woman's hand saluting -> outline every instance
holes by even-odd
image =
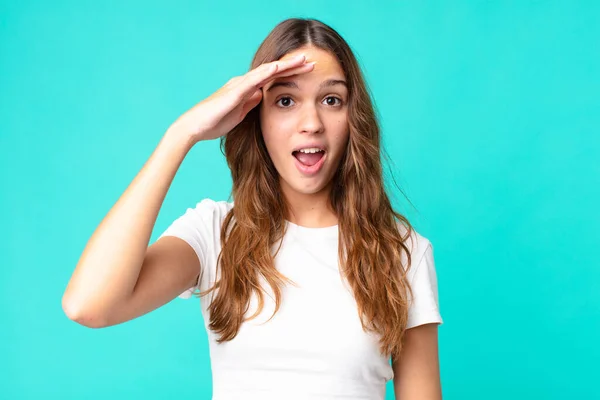
[[[276,61],[263,64],[241,76],[237,76],[229,80],[224,86],[180,116],[168,129],[191,139],[193,144],[203,140],[216,139],[228,133],[243,120],[247,113],[262,101],[262,87],[272,79],[308,72],[314,68],[314,63],[305,63],[305,56],[301,55],[284,61]]]

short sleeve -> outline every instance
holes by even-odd
[[[210,199],[205,199],[197,203],[194,208],[188,208],[185,213],[176,219],[159,237],[172,236],[177,237],[183,240],[191,246],[195,252],[200,262],[200,269],[197,281],[195,285],[189,288],[177,297],[185,299],[189,299],[196,290],[203,290],[204,283],[208,282],[214,276],[215,261],[220,248],[220,232],[222,222],[229,208],[230,204],[225,202],[216,202]]]
[[[413,293],[413,300],[409,308],[408,321],[406,329],[429,323],[434,323],[443,324],[439,308],[438,289],[437,278],[434,259],[433,248],[430,242],[424,239],[424,252],[420,253],[420,259],[415,260],[417,263],[409,269],[408,277]]]

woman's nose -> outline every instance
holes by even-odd
[[[303,107],[300,113],[299,118],[299,122],[298,131],[304,133],[311,133],[309,134],[319,133],[323,131],[324,127],[321,117],[317,108],[317,106],[311,104]]]

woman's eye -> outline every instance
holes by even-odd
[[[338,105],[339,104],[340,105],[342,104],[342,100],[340,98],[333,96],[329,96],[324,100],[327,100],[331,99],[339,101]],[[333,104],[332,104],[328,102],[328,105],[335,106],[335,102],[334,100]]]
[[[285,102],[287,103],[292,101],[290,97],[283,97],[281,98],[275,103],[278,104],[283,100],[287,101]],[[287,105],[283,105],[283,108],[288,108],[288,106]]]
[[[331,106],[342,105],[342,99],[339,98],[334,96],[328,96],[325,100],[327,104],[327,105]],[[282,97],[275,103],[277,104],[281,104],[282,109],[283,108],[290,108],[288,107],[292,104],[289,104],[294,101],[288,96],[284,96],[286,97]],[[335,102],[337,99],[338,103]]]

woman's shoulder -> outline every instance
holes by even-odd
[[[169,233],[185,231],[196,232],[194,231],[213,232],[218,233],[224,220],[228,213],[233,207],[233,203],[225,200],[216,200],[209,198],[203,198],[193,205],[189,205],[183,214],[178,217],[171,225],[168,229]]]
[[[233,208],[234,203],[226,200],[215,200],[211,198],[204,198],[196,202],[194,209],[194,211],[206,217],[210,216],[215,217],[220,217],[220,219],[224,218],[227,213]]]
[[[223,200],[215,200],[211,198],[203,198],[196,202],[196,207],[209,208],[216,208],[231,209],[233,206],[233,201]]]
[[[423,235],[413,227],[411,227],[410,235],[408,235],[408,227],[404,224],[398,221],[398,227],[400,232],[403,237],[407,237],[405,241],[405,244],[410,251],[413,262],[417,259],[417,262],[432,245],[429,239]]]

